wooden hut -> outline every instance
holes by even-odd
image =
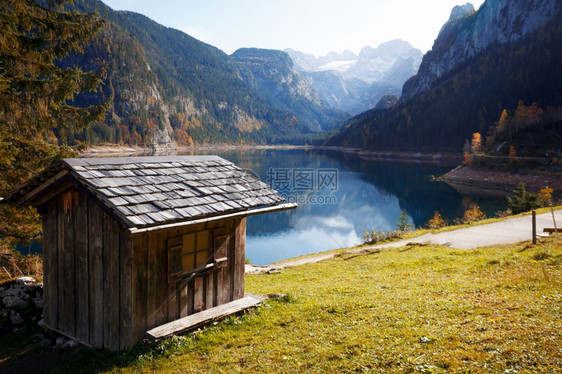
[[[91,158],[61,160],[15,190],[6,200],[13,205],[33,205],[41,215],[43,228],[44,288],[44,323],[46,327],[93,347],[120,350],[128,348],[146,337],[158,338],[183,330],[198,322],[251,305],[257,300],[244,298],[244,273],[246,217],[254,214],[295,208],[296,204],[283,204],[283,199],[262,181],[218,156],[172,156],[166,157]]]

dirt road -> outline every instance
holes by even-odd
[[[509,218],[503,221],[482,225],[474,226],[446,232],[436,233],[428,233],[414,238],[354,249],[348,252],[359,252],[371,249],[376,249],[392,247],[401,247],[411,243],[423,243],[443,245],[461,249],[467,249],[500,244],[510,244],[532,239],[532,218],[529,216]],[[257,267],[250,265],[246,265],[246,273],[251,274],[278,270],[288,267],[317,262],[334,257],[332,253],[293,260],[277,264],[273,264],[263,267]],[[536,218],[537,224],[537,234],[543,234],[543,227],[553,227],[552,214],[548,213],[538,214]],[[558,229],[562,227],[562,209],[554,212]]]

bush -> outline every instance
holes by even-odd
[[[468,210],[464,213],[462,222],[466,224],[469,223],[475,222],[486,219],[486,214],[481,211],[478,205],[474,204],[472,204]]]
[[[447,224],[439,212],[435,211],[433,218],[428,221],[426,225],[428,229],[438,229],[446,226]]]
[[[386,231],[380,230],[373,230],[371,231],[365,230],[362,236],[363,244],[374,244],[385,241],[393,239],[401,239],[403,236],[403,232],[395,230],[384,232]]]

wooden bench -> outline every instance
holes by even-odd
[[[562,232],[562,228],[555,228],[557,229],[553,228],[546,227],[542,230],[544,231],[542,232],[549,233],[549,235],[555,232]]]
[[[190,315],[154,328],[148,331],[147,334],[151,339],[156,340],[197,328],[249,308],[258,306],[265,298],[255,295],[247,295],[240,299],[218,306]]]

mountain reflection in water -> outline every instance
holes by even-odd
[[[356,155],[333,151],[294,149],[290,150],[276,149],[251,149],[253,150],[219,151],[210,152],[232,161],[240,167],[252,170],[290,200],[303,201],[297,209],[249,217],[247,227],[246,255],[253,264],[261,265],[301,255],[361,244],[361,235],[366,230],[376,229],[386,231],[395,229],[401,211],[406,208],[410,222],[416,226],[423,226],[438,210],[451,221],[462,215],[471,202],[477,203],[486,213],[493,215],[498,209],[504,208],[505,200],[500,198],[486,198],[482,196],[463,196],[445,183],[431,181],[431,176],[442,175],[456,165],[446,165],[363,160]],[[318,171],[335,172],[337,176],[337,185],[321,186]],[[312,179],[298,181],[292,178],[299,172]]]

